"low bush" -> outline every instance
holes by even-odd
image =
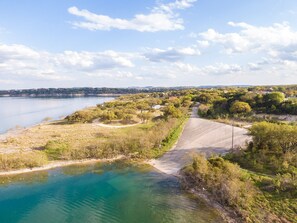
[[[233,207],[234,207],[237,212],[241,214],[247,209],[249,209],[254,197],[256,193],[256,189],[253,185],[248,176],[241,171],[239,166],[231,163],[227,161],[220,157],[213,157],[208,160],[202,155],[197,155],[194,160],[191,166],[186,168],[183,172],[189,177],[190,176],[195,183],[195,186],[199,187],[203,187],[207,189],[215,198],[219,203]]]
[[[245,168],[270,174],[274,174],[281,173],[281,174],[288,173],[297,176],[297,126],[293,126],[282,124],[275,124],[264,122],[256,123],[250,128],[250,135],[253,137],[253,141],[248,145],[247,149],[228,154],[226,158],[234,162],[238,163]]]
[[[98,117],[103,113],[98,109],[84,109],[86,110],[77,111],[74,113],[70,115],[65,118],[69,123],[87,123],[92,121],[96,118]]]
[[[48,161],[47,157],[45,153],[41,151],[34,151],[30,152],[24,152],[9,154],[0,154],[0,169],[5,171],[18,169],[39,167],[44,165],[48,163]]]
[[[193,163],[182,170],[184,176],[184,181],[188,187],[194,188],[198,190],[205,189],[211,197],[232,213],[234,210],[236,215],[241,218],[241,222],[275,222],[279,223],[286,222],[297,222],[296,214],[297,206],[297,187],[296,176],[289,173],[275,175],[277,176],[265,175],[248,171],[240,168],[237,164],[234,164],[220,157],[212,157],[208,159],[201,155],[194,156]]]
[[[190,97],[183,97],[184,93],[180,92],[177,96],[175,92],[165,94],[154,94],[126,95],[121,97],[116,100],[99,105],[97,107],[85,109],[74,113],[66,118],[67,122],[59,123],[52,123],[40,128],[35,132],[28,132],[15,140],[7,142],[4,146],[22,149],[33,148],[43,148],[42,153],[49,160],[75,160],[95,158],[112,158],[120,155],[140,159],[154,158],[161,155],[171,147],[177,139],[181,132],[191,104]],[[90,122],[98,118],[102,121],[117,123],[133,123],[143,121],[137,125],[119,129],[107,128],[91,124],[80,124]],[[151,107],[162,104],[161,109],[154,109]]]
[[[59,141],[51,140],[52,141],[48,141],[44,148],[45,153],[46,153],[50,160],[67,160],[71,159],[71,153],[69,145],[67,143]]]

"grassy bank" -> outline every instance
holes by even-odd
[[[161,148],[156,148],[155,147],[154,152],[150,158],[157,158],[164,154],[166,152],[170,150],[178,140],[183,130],[185,125],[188,120],[188,118],[187,116],[183,116],[185,117],[179,119],[177,124],[171,131],[166,138],[162,141]]]
[[[53,123],[45,124],[33,127],[26,130],[18,136],[10,137],[0,143],[0,170],[5,171],[26,168],[40,167],[52,161],[59,161],[91,159],[107,159],[116,157],[121,155],[133,159],[145,159],[156,158],[171,148],[178,138],[187,119],[191,98],[186,95],[186,92],[175,97],[175,92],[168,92],[167,94],[162,93],[131,95],[123,96],[115,100],[96,107],[85,109],[74,113],[70,115],[64,120]],[[104,123],[111,127],[102,127],[96,123]],[[124,128],[112,128],[115,123],[122,126]],[[137,125],[129,126],[132,123],[138,123]],[[157,105],[157,109],[153,107]]]
[[[9,154],[0,154],[0,170],[9,170],[26,168],[30,168],[39,167],[48,164],[48,158],[45,153],[38,151],[33,151],[29,152],[25,152],[27,153],[21,152]]]

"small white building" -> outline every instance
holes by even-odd
[[[156,110],[159,110],[161,107],[161,105],[153,105],[152,108]]]

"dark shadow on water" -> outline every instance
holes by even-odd
[[[0,176],[0,187],[3,186],[8,186],[12,184],[22,184],[29,185],[42,183],[46,183],[48,180],[49,175],[47,171],[41,171],[39,172],[33,172],[24,174],[20,174],[4,176]]]

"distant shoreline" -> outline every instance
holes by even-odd
[[[68,98],[91,97],[118,97],[124,94],[87,94],[89,95],[81,94],[19,94],[15,95],[7,94],[5,95],[0,95],[0,98],[16,97],[39,98],[43,98],[47,97],[54,98]]]
[[[0,90],[0,97],[19,97],[17,96],[24,97],[61,97],[66,96],[75,97],[98,96],[118,96],[127,94],[146,93],[158,92],[162,92],[170,90],[175,90],[186,89],[183,87],[174,87],[170,88],[160,87],[142,87],[120,88],[112,88],[102,87],[98,88],[84,87],[77,88],[46,88],[28,89]]]

